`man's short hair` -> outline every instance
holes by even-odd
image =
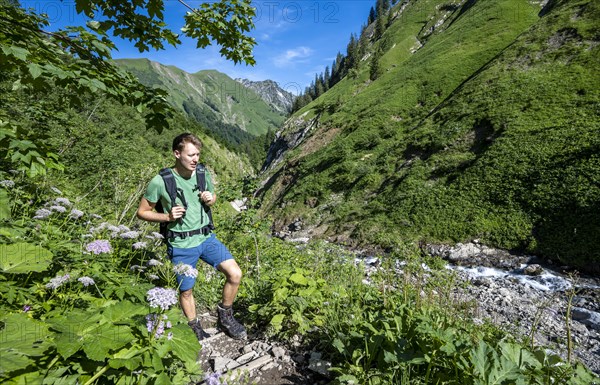
[[[172,151],[182,151],[187,143],[191,143],[196,146],[200,151],[202,147],[202,143],[198,137],[190,133],[183,133],[174,138],[172,145]]]

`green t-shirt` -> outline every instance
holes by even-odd
[[[172,169],[177,188],[183,190],[183,195],[187,203],[187,207],[185,215],[183,219],[169,223],[168,229],[177,232],[184,232],[199,229],[209,224],[209,218],[202,206],[199,195],[201,191],[194,191],[196,183],[195,171],[189,179],[183,178]],[[171,211],[171,202],[165,186],[164,181],[160,175],[156,175],[150,182],[144,195],[147,200],[152,203],[157,203],[159,198],[166,213]],[[176,237],[168,242],[174,247],[179,248],[190,248],[198,246],[208,238],[208,235],[198,234],[193,236],[184,238]],[[207,190],[214,194],[214,186],[210,172],[206,169],[206,186]],[[176,200],[177,205],[184,206],[179,193]]]

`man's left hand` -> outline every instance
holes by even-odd
[[[210,191],[205,191],[200,194],[200,198],[205,204],[210,205],[213,203],[213,196]]]

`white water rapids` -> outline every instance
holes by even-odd
[[[495,268],[485,267],[467,267],[447,265],[446,268],[464,272],[471,278],[500,278],[517,280],[520,283],[535,289],[543,291],[559,292],[571,289],[574,285],[569,278],[558,275],[545,269],[541,275],[533,276],[523,274],[522,270],[529,265],[523,264],[520,270],[510,272]],[[600,285],[580,284],[575,283],[576,288],[595,289],[600,289]]]

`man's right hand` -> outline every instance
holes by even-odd
[[[169,221],[172,222],[184,217],[186,209],[184,207],[180,206],[174,206],[171,210],[169,214]]]

